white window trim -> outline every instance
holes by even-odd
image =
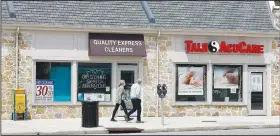
[[[36,62],[66,62],[71,63],[71,81],[72,83],[73,75],[72,65],[73,67],[73,61],[66,61],[60,60],[62,61],[56,60],[45,60],[37,59],[33,59],[32,62],[32,88],[31,86],[32,90],[32,105],[34,106],[38,106],[55,105],[72,105],[73,103],[72,95],[73,93],[73,85],[71,85],[71,101],[67,102],[54,102],[40,103],[35,101],[36,95],[36,90],[37,92],[36,85]]]
[[[216,105],[248,105],[246,104],[247,98],[248,97],[243,97],[246,95],[247,96],[245,92],[247,92],[247,90],[245,90],[247,87],[247,71],[248,65],[242,64],[219,64],[213,63],[212,66],[212,71],[211,75],[214,71],[213,70],[213,65],[222,65],[231,66],[235,66],[239,65],[242,66],[242,102],[214,102],[212,98],[211,104]],[[211,91],[211,95],[212,97],[213,90]],[[211,80],[211,84],[213,79],[213,77]],[[245,68],[246,66],[246,70]],[[244,78],[245,76],[245,80]],[[212,86],[211,87],[212,89]]]
[[[229,64],[222,63],[224,64],[210,63],[210,61],[207,65],[207,101],[204,102],[200,101],[196,102],[180,101],[176,101],[176,64],[186,64],[193,65],[197,64],[199,65],[203,65],[203,63],[188,63],[182,62],[184,63],[173,62],[173,67],[172,65],[173,70],[172,74],[173,86],[172,84],[173,96],[172,94],[174,104],[172,106],[176,107],[177,106],[197,106],[199,105],[204,106],[202,105],[209,106],[219,106],[223,105],[230,106],[247,106],[247,94],[245,89],[247,89],[247,71],[248,65],[246,64]],[[242,85],[242,102],[213,102],[212,95],[213,91],[212,88],[213,82],[212,84],[213,76],[213,65],[229,65],[227,66],[234,65],[232,66],[238,65],[242,65],[242,78],[243,76]]]
[[[93,61],[92,59],[86,60],[79,60],[59,59],[60,58],[52,59],[48,59],[42,58],[44,59],[37,59],[37,58],[32,60],[32,86],[32,105],[35,106],[57,105],[67,105],[77,106],[81,105],[81,102],[77,101],[77,78],[78,72],[77,74],[78,68],[78,63],[111,63],[112,65],[112,76],[111,74],[112,81],[111,86],[112,84],[112,94],[111,101],[109,102],[100,102],[99,105],[102,106],[112,106],[116,104],[114,102],[116,95],[117,76],[117,64],[120,63],[133,63],[138,64],[139,71],[138,70],[138,75],[141,79],[144,76],[140,72],[141,71],[140,67],[143,62],[142,63],[142,58],[130,60],[115,61],[117,60],[111,61],[104,61],[104,59],[96,60]],[[56,102],[42,103],[38,103],[35,101],[36,89],[36,62],[70,62],[71,64],[71,101],[69,102]]]
[[[77,75],[78,69],[78,63],[110,63],[112,64],[111,79],[112,79],[111,84],[112,89],[111,92],[111,101],[107,102],[99,102],[99,105],[104,106],[112,106],[114,105],[114,101],[113,101],[115,98],[115,94],[116,90],[115,92],[116,87],[113,85],[116,85],[116,62],[112,61],[102,61],[102,62],[97,61],[91,62],[93,61],[89,61],[83,60],[85,61],[75,61],[76,65],[76,70],[77,68],[76,75],[77,77],[78,73]],[[74,79],[74,83],[76,86],[76,90],[74,90],[74,91],[76,95],[72,97],[75,97],[76,98],[74,102],[75,105],[82,105],[82,102],[77,101],[77,91],[78,93],[77,86],[77,78]]]
[[[192,102],[184,101],[176,101],[176,65],[179,64],[195,65],[205,65],[205,64],[191,63],[176,63],[178,62],[174,63],[173,61],[172,72],[172,80],[173,82],[172,86],[173,94],[172,92],[173,101],[174,105],[172,106],[188,106],[193,105],[191,106],[196,105],[205,105],[210,104],[210,102],[208,98],[209,98],[208,93],[209,95],[209,91],[207,91],[207,96],[207,100],[205,101]],[[209,87],[208,82],[208,70],[209,64],[208,66],[206,63],[207,70],[206,68],[207,72],[207,90],[208,90]]]

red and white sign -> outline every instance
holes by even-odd
[[[39,102],[53,102],[54,86],[53,81],[51,80],[37,80],[36,83],[36,89],[37,87],[36,96],[36,100],[34,101]]]
[[[208,43],[198,43],[194,42],[191,40],[185,40],[185,48],[187,53],[200,53],[205,52],[217,53],[215,52],[224,53],[232,53],[251,54],[263,54],[264,52],[264,45],[256,44],[248,44],[244,41],[242,41],[238,43],[226,43],[225,41],[221,41],[219,44],[217,41],[211,41]]]

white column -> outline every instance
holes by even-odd
[[[272,96],[271,83],[272,85],[271,80],[271,75],[272,77],[271,72],[272,67],[271,65],[267,65],[266,68],[266,75],[267,75],[265,80],[267,80],[267,88],[266,88],[267,90],[263,92],[266,92],[267,96],[266,94],[267,99],[266,104],[265,102],[267,109],[266,107],[267,111],[267,116],[272,116],[272,106],[271,104],[272,100]]]
[[[242,75],[243,73],[243,78],[242,85],[243,83],[242,87],[243,85],[242,90],[242,94],[243,96],[242,95],[243,103],[247,105],[248,105],[248,96],[249,90],[248,92],[249,87],[248,87],[250,83],[249,81],[248,83],[248,73],[249,75],[248,70],[248,64],[244,64],[243,66],[243,70],[241,71],[243,71]]]
[[[109,103],[113,103],[113,99],[114,101],[116,96],[116,91],[117,83],[117,81],[118,83],[117,78],[119,78],[118,76],[118,72],[117,68],[118,70],[117,63],[118,62],[113,62],[112,65],[112,83],[111,87],[112,85],[111,96],[111,102]]]
[[[207,74],[206,72],[207,78],[206,76],[207,80],[207,103],[212,103],[212,92],[213,94],[212,85],[213,83],[212,82],[213,76],[212,78],[213,72],[213,66],[210,62],[207,66]]]
[[[143,73],[144,75],[143,69],[144,71],[143,63],[143,59],[141,59],[138,63],[138,75],[140,76],[138,76],[142,81],[143,84]],[[141,92],[142,90],[141,95],[141,101],[142,99],[141,106],[142,110],[141,115],[142,118],[143,116],[143,112],[144,106],[143,108],[144,103],[143,105],[144,101],[144,96],[143,98],[144,94],[143,96],[144,91],[142,87]]]
[[[34,105],[36,103],[35,100],[37,88],[36,85],[36,61],[33,60],[32,63],[32,84],[31,88],[32,92],[31,91],[32,99],[32,105]]]
[[[77,103],[77,91],[78,93],[77,86],[77,81],[78,83],[77,79],[78,71],[78,66],[77,61],[73,61],[72,63],[72,67],[71,74],[72,75],[71,78],[72,76],[71,81],[71,95],[72,103],[75,104]]]

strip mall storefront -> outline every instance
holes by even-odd
[[[273,103],[279,99],[279,94],[277,87],[279,88],[279,76],[273,66],[273,52],[277,53],[272,38],[217,37],[211,36],[169,36],[165,35],[158,37],[153,35],[131,34],[94,33],[35,31],[21,31],[19,35],[19,67],[18,88],[25,88],[28,93],[27,99],[29,112],[32,119],[73,118],[81,118],[81,100],[101,100],[99,117],[110,117],[114,107],[117,84],[120,79],[124,79],[127,85],[126,90],[139,78],[143,78],[142,117],[154,117],[159,115],[160,105],[155,89],[158,83],[168,85],[168,92],[164,104],[164,115],[169,117],[186,116],[236,116],[259,115],[279,115],[279,105]],[[2,104],[3,110],[2,119],[11,119],[12,107],[11,109],[10,91],[15,88],[15,63],[16,57],[13,38],[15,31],[4,31],[3,49],[7,52],[2,57],[3,86],[3,94],[5,98]],[[131,109],[131,102],[126,104]],[[124,115],[120,109],[119,116]]]

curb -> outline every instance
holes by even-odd
[[[166,132],[172,132],[189,131],[203,131],[220,130],[224,130],[241,129],[252,129],[269,128],[279,128],[280,124],[275,124],[277,125],[240,125],[226,126],[222,126],[206,127],[196,127],[180,128],[168,128],[152,129],[145,129],[140,133],[149,133]]]
[[[252,129],[271,128],[279,128],[280,124],[268,124],[264,125],[240,125],[222,126],[204,127],[196,127],[178,128],[165,128],[149,129],[145,129],[141,132],[138,134],[143,133],[148,133],[167,132],[171,132],[190,131],[204,131],[219,130],[223,130],[242,129]],[[103,129],[105,130],[87,130],[71,131],[67,131],[49,132],[34,132],[16,133],[2,133],[2,135],[73,135],[92,134],[107,134],[109,133],[107,129]]]
[[[26,132],[22,133],[4,133],[0,134],[1,135],[38,135],[38,132]]]
[[[75,135],[90,134],[108,134],[109,132],[105,129],[103,130],[88,130],[84,131],[86,130],[78,131],[66,131],[50,132],[33,132],[17,133],[2,133],[2,135]]]
[[[50,132],[39,132],[38,135],[75,135],[90,134],[108,134],[108,132],[105,128],[104,130],[90,130],[74,131],[66,131]]]

